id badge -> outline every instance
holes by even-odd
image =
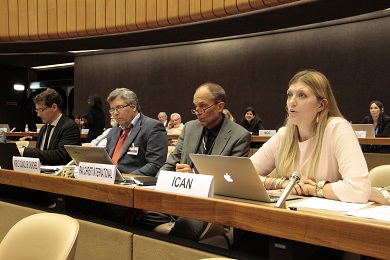
[[[140,148],[136,147],[135,148],[134,142],[131,147],[128,149],[127,154],[132,155],[138,155],[138,149]]]

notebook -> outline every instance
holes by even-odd
[[[375,134],[374,127],[372,124],[351,124],[352,127],[355,132],[358,131],[365,131],[366,133],[366,138],[375,138]]]
[[[85,146],[67,145],[63,145],[72,159],[77,166],[81,162],[96,163],[114,165],[114,163],[111,158],[108,154],[104,147],[93,147]],[[117,168],[115,180],[123,183],[136,184],[132,179],[128,179],[123,176]]]
[[[255,169],[252,162],[249,158],[245,157],[222,156],[197,154],[190,154],[190,157],[200,174],[214,175],[214,194],[219,195],[238,198],[264,202],[276,202],[279,198],[281,194],[268,194]],[[294,199],[301,198],[303,197],[291,195],[286,199]]]
[[[13,170],[13,156],[21,156],[17,147],[16,143],[10,142],[0,142],[0,165],[2,169],[8,169]]]

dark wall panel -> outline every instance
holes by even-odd
[[[159,111],[176,112],[180,113],[185,122],[195,117],[188,112],[192,107],[192,98],[195,88],[200,84],[207,81],[213,81],[222,85],[227,92],[228,98],[227,107],[239,121],[246,106],[253,106],[263,120],[266,129],[274,129],[281,125],[285,117],[285,100],[288,81],[297,71],[308,68],[319,70],[326,74],[331,82],[342,113],[351,121],[358,122],[369,113],[368,107],[371,100],[380,99],[385,105],[390,107],[390,72],[389,28],[390,16],[363,21],[359,21],[328,26],[315,26],[271,34],[256,35],[251,37],[139,50],[77,57],[75,68],[75,105],[76,115],[87,111],[86,97],[92,93],[97,93],[104,98],[116,87],[126,87],[135,91],[139,97],[143,112],[147,115],[156,118]]]

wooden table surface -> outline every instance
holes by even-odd
[[[303,210],[293,211],[275,208],[269,203],[251,203],[218,198],[204,198],[161,192],[139,187],[106,184],[43,174],[36,174],[0,169],[0,183],[45,191],[131,207],[168,213],[226,225],[264,234],[338,249],[379,258],[387,258],[390,254],[390,248],[387,243],[390,239],[390,223],[344,215],[338,212],[311,210]]]
[[[223,199],[200,198],[182,195],[173,194],[144,189],[136,187],[134,191],[134,207],[178,215],[214,223],[218,223],[259,233],[342,250],[359,254],[381,258],[388,258],[390,254],[390,248],[388,244],[390,237],[390,223],[385,222],[343,215],[342,213],[316,210],[294,211],[274,208],[274,204],[260,203],[255,204]]]

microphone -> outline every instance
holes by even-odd
[[[297,172],[293,172],[290,177],[289,179],[289,183],[288,184],[282,193],[280,197],[275,205],[276,208],[282,208],[286,209],[286,205],[285,202],[288,196],[291,192],[291,191],[296,184],[299,183],[299,182],[301,178],[301,174]]]

